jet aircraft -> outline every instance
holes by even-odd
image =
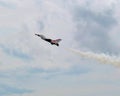
[[[63,39],[55,39],[55,40],[47,38],[43,35],[37,34],[34,35],[41,37],[40,38],[52,44],[53,45],[59,46],[59,42]]]

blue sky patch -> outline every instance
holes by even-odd
[[[9,48],[1,44],[0,47],[3,51],[5,53],[11,56],[12,56],[25,60],[31,60],[33,58],[29,56],[29,55],[22,52],[20,50],[14,49]]]
[[[11,9],[15,9],[16,7],[14,4],[1,1],[0,2],[0,6],[5,7]]]
[[[18,94],[31,93],[33,91],[29,90],[23,88],[22,90],[22,88],[18,88],[6,85],[2,84],[0,84],[0,95],[5,96],[5,95]]]

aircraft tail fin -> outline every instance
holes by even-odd
[[[62,39],[56,39],[55,41],[59,43]]]

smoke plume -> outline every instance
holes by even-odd
[[[100,62],[101,63],[106,64],[110,64],[118,66],[120,66],[120,57],[107,55],[103,53],[101,54],[96,53],[92,52],[85,52],[78,50],[72,49],[68,49],[71,51],[81,56],[82,57],[86,58],[93,59]]]

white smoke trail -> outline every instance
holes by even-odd
[[[82,57],[93,59],[100,62],[101,63],[108,64],[117,65],[115,66],[120,66],[120,57],[107,55],[102,53],[102,54],[95,53],[91,52],[85,52],[78,50],[72,49],[68,49],[71,51],[78,54]]]

